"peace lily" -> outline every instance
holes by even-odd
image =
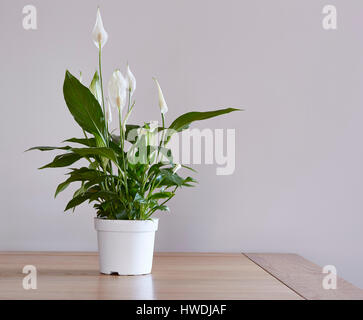
[[[115,70],[112,75],[110,81],[109,79],[108,88],[108,92],[111,105],[116,108],[120,111],[122,111],[126,103],[126,92],[128,85],[126,80],[122,74],[120,70]]]
[[[130,95],[131,96],[132,96],[136,88],[136,79],[132,72],[131,71],[129,66],[127,63],[127,70],[126,72],[128,84],[128,88]]]
[[[97,12],[96,21],[92,34],[94,43],[95,44],[97,48],[103,48],[103,47],[106,43],[108,39],[108,35],[103,26],[103,24],[99,8],[98,8]]]
[[[108,38],[107,33],[104,29],[100,12],[98,9],[96,22],[92,35],[93,41],[99,50],[98,55],[99,69],[95,74],[89,88],[84,85],[75,77],[67,70],[63,86],[63,92],[66,104],[74,119],[83,130],[84,136],[66,140],[73,145],[57,147],[43,146],[31,148],[43,151],[56,150],[66,150],[51,162],[41,168],[69,167],[69,177],[57,187],[56,195],[63,191],[72,183],[79,183],[79,188],[67,205],[66,210],[73,209],[85,201],[93,202],[99,218],[113,220],[149,220],[155,212],[160,210],[169,211],[165,204],[174,196],[177,189],[184,186],[189,187],[196,181],[190,177],[182,177],[176,172],[183,166],[172,162],[172,150],[167,147],[170,136],[164,133],[169,133],[173,134],[185,130],[192,123],[232,112],[239,109],[230,108],[201,112],[189,112],[181,115],[165,127],[165,118],[168,108],[158,81],[154,78],[158,91],[159,105],[161,113],[163,134],[158,139],[159,127],[157,122],[126,125],[129,116],[135,106],[134,102],[130,105],[130,99],[136,88],[136,80],[128,65],[125,76],[118,70],[114,71],[108,83],[108,99],[104,97],[101,62],[101,51]],[[112,120],[112,107],[117,108],[119,113],[119,135],[110,131],[108,126]],[[92,160],[89,169],[82,164],[77,168],[76,162],[81,159]],[[136,129],[139,136],[135,141],[134,137],[128,137]],[[128,102],[127,112],[122,112]],[[143,147],[147,152],[142,152]],[[81,148],[79,143],[84,144]]]
[[[153,78],[157,86],[158,91],[159,103],[160,110],[163,115],[167,114],[168,108],[164,98],[161,88],[156,78]]]

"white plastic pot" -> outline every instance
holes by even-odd
[[[95,229],[97,230],[99,255],[100,272],[105,274],[136,275],[147,274],[151,273],[153,257],[155,232],[158,227],[158,219],[146,220],[111,220],[95,218]]]

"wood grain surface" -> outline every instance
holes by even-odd
[[[250,258],[250,259],[290,288],[306,299],[311,300],[363,300],[363,291],[340,277],[337,277],[337,285],[336,289],[324,289],[322,284],[324,279],[327,275],[327,273],[323,273],[323,268],[311,262],[296,254],[252,253],[246,253],[245,255]]]
[[[5,252],[0,254],[0,299],[302,299],[299,295],[258,266],[242,254],[193,253],[160,253],[155,255],[152,274],[140,276],[123,276],[103,275],[98,272],[98,257],[96,253],[61,253],[41,252],[37,253]],[[22,284],[25,276],[22,272],[24,265],[34,265],[37,269],[37,289],[24,290]]]

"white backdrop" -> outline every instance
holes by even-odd
[[[155,248],[160,251],[295,252],[321,265],[334,264],[339,274],[359,286],[363,287],[362,213],[363,209],[363,147],[361,141],[363,134],[363,1],[330,1],[338,9],[338,29],[327,31],[322,28],[322,9],[326,2],[317,0],[233,1],[188,0],[120,1],[31,1],[37,7],[38,29],[27,31],[22,28],[22,9],[29,1],[7,1],[0,3],[1,127],[2,147],[0,173],[2,178],[1,201],[0,250],[96,250],[96,236],[93,226],[93,209],[85,204],[73,213],[62,213],[73,190],[67,190],[54,201],[53,196],[56,185],[64,179],[65,169],[41,171],[35,169],[52,160],[53,154],[22,152],[33,145],[55,145],[68,138],[82,134],[67,110],[62,95],[62,84],[66,68],[76,75],[82,69],[85,81],[89,81],[97,65],[97,50],[91,40],[97,6],[100,2],[105,27],[109,34],[109,40],[104,49],[104,75],[107,80],[115,67],[123,68],[128,60],[137,79],[136,108],[131,120],[136,123],[146,120],[158,120],[157,94],[151,77],[156,76],[162,85],[169,107],[168,122],[180,114],[195,109],[206,110],[221,106],[242,106],[246,111],[203,122],[202,127],[236,129],[236,170],[232,176],[216,176],[214,165],[197,165],[198,188],[182,190],[170,203],[171,213],[162,215]]]

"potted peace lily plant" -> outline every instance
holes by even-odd
[[[95,226],[98,236],[100,272],[105,274],[134,275],[151,273],[155,232],[158,227],[158,220],[152,217],[155,212],[168,210],[166,204],[175,194],[178,188],[192,186],[196,181],[191,177],[182,177],[176,172],[182,167],[192,170],[191,168],[173,162],[171,151],[167,145],[172,135],[187,129],[192,122],[206,119],[229,113],[239,109],[229,108],[206,112],[187,112],[176,119],[167,127],[165,119],[168,108],[158,81],[154,79],[158,92],[162,126],[158,126],[156,122],[146,122],[142,125],[129,124],[128,119],[135,106],[133,97],[136,87],[136,80],[128,65],[125,78],[119,69],[114,71],[108,83],[108,99],[104,95],[101,64],[101,52],[108,38],[98,9],[93,35],[93,40],[99,52],[99,65],[88,87],[66,70],[63,88],[65,102],[70,112],[83,131],[83,137],[64,140],[68,145],[58,147],[40,146],[29,149],[42,151],[61,150],[65,152],[58,155],[49,163],[39,169],[69,167],[68,178],[57,186],[55,197],[73,183],[81,184],[66,206],[65,211],[72,209],[87,201],[94,204],[96,211]],[[109,127],[112,120],[112,107],[118,111],[118,134],[110,132]],[[73,165],[81,160],[86,164],[77,168]]]

